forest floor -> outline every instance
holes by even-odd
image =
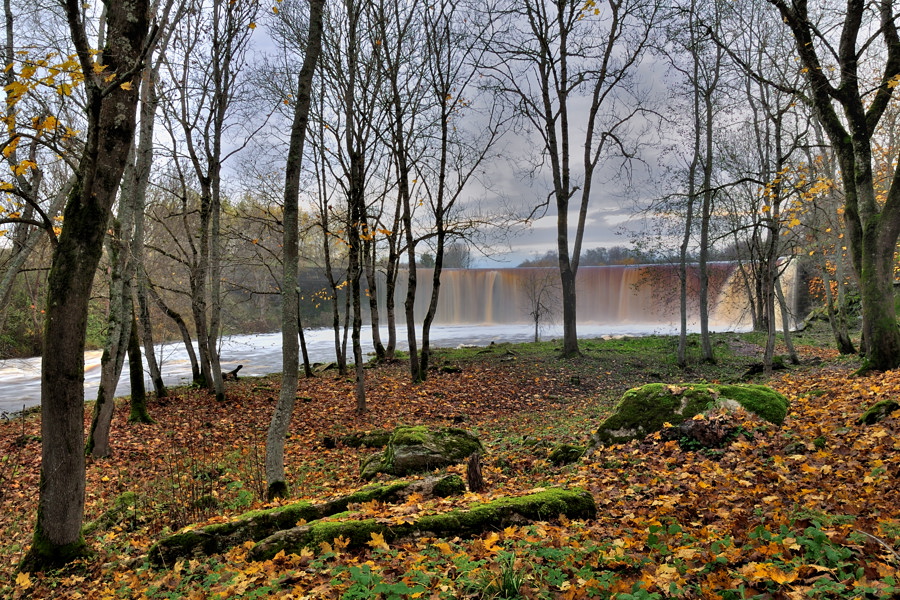
[[[442,351],[434,363],[458,367],[459,373],[432,372],[424,384],[411,384],[404,363],[367,369],[368,412],[356,415],[352,380],[329,372],[301,382],[285,455],[293,498],[320,501],[359,489],[359,462],[375,450],[322,444],[325,437],[404,424],[448,425],[459,421],[483,440],[486,492],[445,499],[412,499],[407,506],[361,505],[353,510],[387,519],[439,511],[554,486],[588,489],[597,503],[598,518],[519,524],[472,539],[409,539],[387,544],[374,537],[366,550],[350,550],[341,538],[298,554],[257,562],[247,559],[250,543],[211,557],[181,561],[164,569],[151,568],[146,556],[151,545],[167,533],[198,524],[219,522],[262,506],[264,441],[280,378],[247,378],[228,384],[225,403],[191,387],[174,390],[169,398],[149,402],[155,425],[127,425],[127,400],[120,400],[112,429],[114,457],[87,463],[86,522],[98,519],[120,499],[129,498],[124,511],[86,536],[93,556],[59,571],[29,575],[16,572],[34,527],[40,463],[40,413],[0,424],[0,598],[133,598],[563,598],[891,598],[900,594],[900,411],[873,425],[859,425],[856,419],[874,402],[900,396],[900,371],[853,377],[858,364],[808,339],[798,339],[802,364],[752,381],[771,385],[791,399],[789,414],[781,428],[749,416],[738,417],[741,435],[721,450],[687,450],[654,436],[642,442],[603,448],[574,464],[556,467],[546,459],[550,447],[561,442],[583,444],[626,389],[651,381],[735,381],[759,357],[758,336],[723,334],[715,337],[719,364],[679,370],[674,363],[674,339],[662,337],[582,341],[582,358],[559,360],[555,342]]]

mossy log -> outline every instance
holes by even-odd
[[[298,553],[305,547],[318,548],[323,541],[329,543],[341,536],[351,548],[361,548],[371,541],[373,532],[382,535],[386,542],[406,537],[426,536],[433,537],[470,537],[492,530],[497,530],[516,523],[553,519],[561,515],[571,519],[590,519],[596,517],[596,508],[593,498],[588,492],[578,489],[569,490],[554,488],[522,497],[497,499],[491,502],[476,504],[465,510],[460,509],[437,515],[425,515],[410,523],[393,524],[380,522],[374,519],[339,521],[320,521],[280,531],[258,543],[250,552],[250,557],[255,560],[269,560],[281,551],[288,553]]]
[[[419,493],[426,497],[431,496],[444,497],[463,493],[466,489],[462,478],[457,475],[449,475],[441,478],[429,478],[419,481],[367,486],[352,494],[321,504],[312,504],[308,502],[299,502],[282,507],[248,512],[229,522],[210,525],[199,529],[182,532],[162,539],[151,548],[149,555],[151,563],[158,566],[170,565],[179,559],[199,555],[209,555],[219,553],[248,541],[259,541],[278,531],[296,527],[300,521],[313,521],[346,511],[350,504],[377,501],[387,503],[397,503],[413,493]]]
[[[878,402],[864,412],[864,414],[858,418],[857,423],[861,425],[873,425],[883,420],[895,411],[900,410],[900,403],[893,400],[883,400]]]

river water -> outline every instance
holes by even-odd
[[[221,343],[222,370],[230,370],[242,363],[241,376],[257,376],[281,371],[281,333],[226,336]],[[40,404],[40,358],[0,360],[0,416],[7,416],[11,413]],[[484,325],[433,325],[431,332],[431,344],[436,347],[456,347],[462,344],[484,346],[494,342],[524,342],[533,340],[533,325],[522,324]],[[171,343],[157,346],[157,354],[166,384],[172,386],[190,383],[190,364],[182,343]],[[609,336],[663,334],[668,335],[677,333],[676,326],[658,324],[648,325],[638,324],[606,325],[579,325],[578,332],[581,339]],[[318,329],[304,332],[311,362],[330,362],[334,360],[334,343],[332,330]],[[85,352],[85,396],[87,400],[95,399],[99,382],[101,351]],[[122,396],[130,394],[127,363],[115,395]],[[561,336],[561,327],[542,328],[542,340]],[[407,349],[405,327],[398,329],[398,348]],[[372,352],[370,331],[364,330],[364,352]],[[387,331],[382,330],[382,339],[387,339]],[[144,377],[150,390],[149,377]]]

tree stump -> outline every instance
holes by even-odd
[[[223,381],[227,381],[231,380],[238,381],[238,373],[242,368],[243,365],[239,365],[231,371],[221,373]]]
[[[482,475],[479,452],[475,452],[470,455],[467,464],[466,475],[469,492],[478,493],[484,490],[486,486]]]

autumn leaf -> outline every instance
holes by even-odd
[[[32,586],[32,582],[29,574],[24,572],[20,572],[16,577],[16,586],[21,588],[26,589]]]
[[[778,567],[772,563],[764,563],[750,562],[741,569],[742,574],[751,581],[763,581],[770,580],[780,584],[791,583],[797,579],[798,575],[796,571],[787,572],[783,571]]]
[[[380,549],[388,552],[390,548],[384,539],[383,534],[376,532],[371,532],[371,540],[365,543],[374,549]]]
[[[443,555],[448,556],[452,556],[454,553],[452,549],[448,543],[443,541],[441,542],[437,542],[433,545],[440,550]]]
[[[485,551],[491,553],[496,553],[500,549],[495,546],[500,539],[500,535],[496,532],[491,532],[482,542]]]
[[[5,158],[8,158],[15,150],[21,138],[17,136],[12,138],[3,149],[2,153]]]

